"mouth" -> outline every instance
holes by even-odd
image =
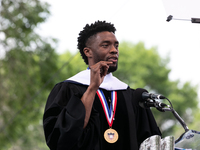
[[[108,61],[115,63],[118,61],[118,57],[116,56],[112,56],[108,58]]]

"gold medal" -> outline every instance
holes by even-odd
[[[108,143],[115,143],[118,139],[118,135],[117,131],[111,128],[107,129],[104,133],[104,137],[105,139]]]

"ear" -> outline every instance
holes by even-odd
[[[86,47],[83,49],[84,54],[89,58],[93,57],[92,56],[92,50],[90,48]]]

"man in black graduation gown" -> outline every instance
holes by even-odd
[[[139,101],[133,90],[126,84],[111,75],[117,68],[119,52],[118,51],[118,47],[119,43],[115,36],[115,32],[116,30],[113,24],[102,21],[98,21],[90,25],[87,24],[80,33],[78,39],[78,48],[85,63],[89,66],[87,70],[85,70],[66,80],[55,85],[48,98],[45,109],[43,120],[44,131],[47,144],[51,150],[106,150],[138,150],[142,141],[153,135],[161,135],[150,109],[144,109],[139,106]]]

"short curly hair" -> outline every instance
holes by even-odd
[[[89,38],[94,35],[100,32],[107,31],[115,33],[116,29],[113,24],[109,23],[105,21],[98,21],[100,20],[96,21],[97,22],[90,24],[92,25],[86,24],[86,25],[83,29],[79,34],[77,48],[78,48],[81,55],[85,63],[88,65],[88,61],[87,57],[84,53],[83,50],[86,46],[86,44]]]

